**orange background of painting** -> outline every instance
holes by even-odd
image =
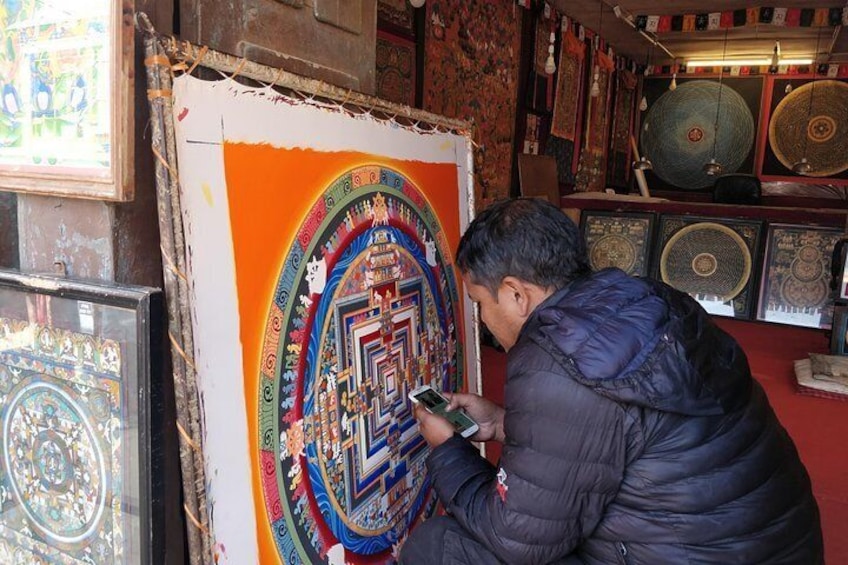
[[[286,149],[264,145],[224,143],[224,157],[235,262],[241,342],[243,350],[244,381],[254,504],[258,531],[259,562],[280,562],[266,511],[259,465],[258,413],[258,388],[264,331],[281,268],[300,226],[316,200],[338,178],[351,169],[368,165],[379,165],[389,167],[404,176],[423,193],[439,220],[448,242],[451,263],[460,234],[457,168],[453,163],[440,164],[394,160],[356,152],[320,152],[304,149]],[[461,280],[457,279],[461,298],[462,294]],[[458,313],[462,320],[462,299]]]

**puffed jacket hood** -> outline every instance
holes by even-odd
[[[574,378],[602,395],[615,400],[657,410],[694,416],[717,415],[731,410],[748,400],[746,379],[738,379],[738,373],[747,373],[747,360],[742,352],[703,332],[700,307],[688,296],[669,292],[665,286],[627,276],[618,269],[607,269],[590,277],[579,279],[550,297],[538,308],[525,325],[522,334],[536,334],[566,366],[575,366]],[[652,352],[664,347],[681,349],[675,353],[690,360],[688,364],[668,363],[658,366],[646,362]],[[733,359],[723,359],[724,352],[733,352]],[[714,340],[713,344],[704,344],[704,337]],[[719,367],[711,366],[718,358],[722,360]]]

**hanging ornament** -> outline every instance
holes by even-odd
[[[792,166],[792,171],[797,174],[802,175],[807,175],[811,173],[813,169],[812,165],[808,161],[806,157],[802,157],[800,161],[796,163]]]
[[[645,156],[643,155],[636,161],[632,162],[632,169],[634,170],[641,171],[652,170],[653,168],[652,162]]]
[[[599,56],[599,52],[601,48],[601,39],[603,16],[603,9],[604,3],[599,1],[599,21],[596,35],[593,40],[593,45],[595,52],[595,58]],[[600,95],[599,74],[599,65],[595,63],[594,67],[593,80],[590,91],[590,96],[597,99]]]
[[[594,76],[590,91],[590,97],[596,98],[600,96],[599,75],[599,66],[595,64],[594,71]]]
[[[669,85],[669,91],[674,91],[677,89],[676,72],[674,72],[672,78],[671,82]]]
[[[551,75],[556,72],[556,66],[554,58],[554,53],[555,33],[551,31],[549,40],[550,42],[548,48],[548,55],[546,60],[544,69],[547,74]]]
[[[792,84],[787,84],[784,90],[785,93],[788,94],[792,92],[793,88]]]
[[[791,169],[796,174],[804,176],[810,175],[814,169],[813,165],[807,160],[807,155],[809,135],[803,135],[803,150],[802,157],[799,162],[794,163]],[[810,83],[811,85],[807,115],[807,123],[809,124],[811,120],[813,112],[813,104],[818,71],[815,66],[816,60],[813,63],[814,72]],[[817,34],[816,51],[816,59],[818,56],[822,32],[821,27]]]
[[[720,67],[718,82],[718,88],[715,120],[713,134],[713,144],[712,157],[709,162],[703,165],[702,170],[707,176],[720,176],[723,172],[723,166],[716,160],[717,152],[717,146],[719,135],[721,100],[722,102],[722,92],[724,67]],[[728,39],[728,31],[726,28],[725,32],[722,57],[722,62],[726,58]]]
[[[704,165],[702,169],[706,175],[711,176],[718,176],[722,174],[723,168],[721,164],[717,162],[714,156],[708,163]]]
[[[648,108],[648,104],[646,96],[643,95],[640,102],[639,106],[639,110],[643,112],[647,110]]]

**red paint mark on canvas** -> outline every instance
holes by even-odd
[[[188,115],[189,111],[189,109],[184,107],[180,112],[178,116],[178,121],[182,122],[184,118]]]

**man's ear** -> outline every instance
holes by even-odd
[[[518,278],[513,276],[507,276],[502,281],[501,285],[503,296],[500,298],[508,301],[511,307],[515,308],[518,314],[524,318],[528,317],[532,312],[535,306],[532,302],[530,294],[530,290],[525,282]]]

